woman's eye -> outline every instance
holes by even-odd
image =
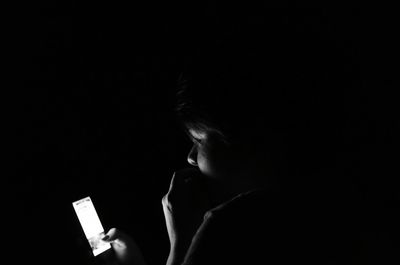
[[[199,144],[201,143],[201,139],[193,138],[192,137],[193,142]]]

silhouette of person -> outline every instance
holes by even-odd
[[[353,111],[352,102],[348,103],[356,93],[353,89],[355,75],[348,69],[349,61],[343,49],[333,40],[324,35],[319,25],[308,24],[297,19],[291,20],[286,16],[271,15],[264,24],[241,25],[218,41],[201,50],[197,50],[178,79],[177,114],[184,130],[193,143],[187,159],[191,167],[176,171],[172,178],[169,190],[162,201],[170,243],[170,252],[167,265],[184,264],[288,264],[292,262],[305,262],[309,264],[352,264],[356,258],[357,221],[352,208],[354,203],[351,182],[343,172],[344,159],[340,157],[349,141],[344,132],[348,116]],[[120,264],[146,264],[136,243],[124,232],[113,227],[102,240],[112,244]]]

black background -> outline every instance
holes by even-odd
[[[18,250],[25,244],[30,251],[23,255],[13,257],[18,260],[25,259],[41,263],[87,264],[82,232],[72,208],[72,202],[85,196],[91,196],[105,228],[117,227],[131,234],[142,248],[150,264],[164,264],[168,253],[168,242],[160,200],[167,190],[173,171],[186,166],[186,154],[191,145],[176,124],[173,109],[176,78],[183,58],[194,49],[219,36],[244,17],[258,19],[239,7],[222,6],[216,9],[210,4],[187,5],[167,2],[160,4],[138,1],[120,2],[39,1],[25,5],[14,19],[17,28],[13,33],[15,44],[14,63],[18,66],[14,82],[18,87],[11,92],[9,113],[11,118],[14,174],[7,178],[15,189],[12,193],[18,197],[17,211],[22,213],[22,222],[23,236],[18,239]],[[395,36],[394,16],[387,11],[383,12],[347,8],[341,9],[326,7],[323,12],[331,18],[349,48],[354,50],[361,66],[365,91],[360,97],[367,105],[365,117],[369,119],[371,142],[379,142],[379,150],[390,165],[394,160],[389,153],[394,153],[395,104],[393,77],[394,70]],[[364,180],[367,193],[373,198],[386,195],[390,198],[398,196],[393,190],[386,192],[386,188],[393,185],[391,177],[374,179],[370,177]],[[317,9],[308,9],[309,14],[321,12]]]

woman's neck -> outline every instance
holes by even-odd
[[[217,206],[232,199],[240,194],[251,191],[257,189],[266,187],[261,183],[259,183],[252,178],[239,178],[235,179],[231,179],[223,181],[215,181],[211,186],[210,190],[211,196],[211,206],[212,208]]]

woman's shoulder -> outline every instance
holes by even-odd
[[[355,231],[349,219],[349,215],[335,211],[330,206],[322,207],[324,203],[315,198],[313,203],[311,195],[301,197],[298,193],[290,195],[285,193],[265,190],[257,190],[239,195],[231,200],[209,211],[205,217],[204,228],[198,235],[208,239],[207,245],[212,246],[221,253],[242,253],[235,256],[235,259],[252,256],[256,259],[262,260],[266,258],[265,253],[269,253],[268,259],[277,260],[283,257],[289,251],[292,257],[317,260],[325,260],[331,256],[339,255],[343,258],[352,254],[351,248],[354,241]],[[333,250],[341,254],[334,254]]]
[[[273,209],[280,209],[280,207],[275,207],[273,202],[278,201],[278,195],[266,190],[256,190],[243,193],[207,212],[205,219],[202,225],[194,238],[189,254],[190,259],[196,258],[207,259],[206,264],[257,264],[254,262],[265,260],[268,256],[265,256],[266,251],[272,252],[267,258],[273,261],[272,253],[281,256],[279,252],[285,249],[283,240],[288,237],[282,235],[288,231],[279,220],[284,220],[281,215],[275,214]]]

